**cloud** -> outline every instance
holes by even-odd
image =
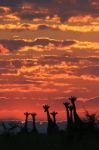
[[[92,98],[86,102],[86,107],[92,107],[90,108],[94,109],[99,107],[99,97],[94,97],[96,98]]]
[[[85,66],[87,67],[77,68],[73,71],[74,74],[80,76],[84,74],[84,75],[88,75],[95,76],[99,77],[99,66]]]
[[[1,44],[0,45],[0,54],[7,54],[9,51],[10,50]]]
[[[42,1],[38,0],[27,0],[29,1],[23,0],[17,0],[13,1],[7,0],[2,0],[4,1],[0,1],[0,6],[3,7],[7,7],[11,9],[12,13],[16,13],[16,15],[22,19],[26,19],[30,20],[34,18],[46,18],[44,17],[49,16],[53,17],[53,15],[58,15],[61,19],[61,21],[69,20],[68,19],[73,16],[77,16],[78,14],[83,15],[87,15],[98,16],[99,7],[99,3],[98,0],[89,1],[89,0],[84,1],[82,0],[74,0],[76,1],[69,0],[65,0],[61,1],[57,0],[49,0],[51,1],[45,0]]]
[[[80,97],[79,100],[77,102],[77,107],[79,108],[83,107],[84,111],[87,111],[91,109],[91,111],[92,109],[94,113],[98,113],[97,112],[99,105],[99,97],[95,97],[93,98],[85,99],[84,101],[80,100]],[[82,99],[82,98],[81,97],[81,99]]]
[[[4,51],[7,51],[8,48],[11,52],[12,51],[18,50],[23,47],[23,49],[24,51],[25,48],[24,47],[27,46],[27,47],[30,46],[30,47],[37,46],[48,46],[50,43],[52,46],[59,47],[65,47],[66,46],[67,47],[71,45],[75,44],[75,41],[69,40],[58,40],[46,38],[38,38],[33,41],[18,40],[5,40],[7,39],[3,40],[1,38],[0,43],[1,43],[3,47],[5,47],[5,49],[3,48],[1,48],[3,52],[3,50],[4,49]]]
[[[14,32],[29,31],[40,31],[45,30],[60,31],[65,32],[69,31],[76,32],[86,33],[97,32],[95,33],[99,32],[99,24],[98,22],[99,18],[95,19],[97,20],[92,20],[91,22],[87,23],[84,24],[85,21],[83,21],[84,19],[83,20],[80,16],[79,18],[80,22],[79,25],[77,22],[73,24],[74,20],[73,22],[73,19],[71,24],[67,23],[68,24],[64,23],[58,23],[60,24],[54,23],[58,21],[56,21],[51,24],[50,25],[50,21],[46,22],[46,20],[41,20],[46,23],[42,23],[42,25],[39,21],[39,20],[35,23],[36,22],[30,23],[22,23],[19,17],[18,17],[13,14],[9,14],[9,15],[2,16],[0,17],[1,21],[0,28],[1,32],[3,30],[9,30]],[[7,21],[7,23],[2,23],[2,20],[3,18],[3,21]],[[82,19],[82,23],[81,21]],[[14,24],[13,22],[14,20]]]
[[[0,42],[2,45],[11,51],[12,51],[16,50],[25,45],[25,42],[22,40],[5,40],[7,39],[3,40],[1,38]]]
[[[46,38],[45,39],[41,38],[37,38],[39,39],[34,40],[34,45],[41,45],[45,46],[51,43],[52,44],[56,46],[67,46],[75,44],[75,41],[67,40],[58,40]]]
[[[54,28],[49,25],[43,24],[38,26],[38,30],[55,30],[55,29],[55,28]],[[58,29],[56,27],[56,30]]]
[[[3,13],[1,14],[10,12],[10,8],[8,7],[6,7],[0,6],[0,13]]]

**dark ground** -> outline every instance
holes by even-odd
[[[0,150],[33,150],[99,150],[99,134],[95,134],[91,133],[80,135],[82,134],[77,134],[73,135],[73,134],[66,135],[66,133],[60,133],[62,134],[48,135],[42,135],[44,134],[36,135],[30,134],[10,135],[1,135],[0,138]]]

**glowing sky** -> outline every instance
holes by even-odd
[[[45,115],[43,111],[42,105],[46,103],[50,105],[52,110],[57,110],[59,113],[59,118],[63,119],[65,115],[65,111],[64,107],[62,103],[70,96],[73,95],[77,96],[79,101],[78,104],[79,112],[85,111],[83,109],[88,109],[90,111],[98,112],[99,102],[99,0],[0,0],[0,118],[14,118],[23,119],[23,112],[27,111],[34,112],[38,112],[38,119],[43,119]]]

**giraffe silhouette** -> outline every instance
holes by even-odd
[[[52,115],[54,124],[56,129],[56,132],[60,130],[59,129],[56,122],[56,116],[58,113],[54,111],[51,113],[50,114]]]
[[[32,132],[34,133],[38,133],[36,126],[35,119],[37,114],[35,113],[31,113],[32,118],[33,122],[33,127]]]
[[[48,127],[47,128],[47,134],[51,134],[56,132],[56,128],[54,123],[51,117],[50,116],[49,110],[50,106],[46,105],[44,105],[43,108],[44,108],[44,112],[48,113],[47,114]]]
[[[83,123],[79,116],[77,112],[75,103],[77,99],[76,97],[72,96],[68,99],[72,102],[71,103],[73,108],[73,113],[74,123],[78,125],[84,124]]]
[[[24,126],[21,130],[21,133],[28,133],[28,118],[30,114],[31,113],[26,112],[24,113],[25,117],[25,121]]]
[[[66,102],[62,103],[64,104],[66,110],[67,122],[67,127],[65,128],[69,129],[71,125],[70,117],[69,108],[69,104],[71,103]]]

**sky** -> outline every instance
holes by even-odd
[[[77,97],[78,99],[77,105],[79,114],[82,114],[86,110],[99,114],[99,45],[99,0],[27,0],[0,0],[0,119],[24,119],[23,113],[27,111],[32,112],[36,112],[38,115],[38,120],[42,120],[46,119],[46,115],[42,107],[45,103],[46,104],[50,105],[50,111],[58,111],[58,116],[57,116],[59,120],[65,119],[65,109],[63,105],[63,102],[67,101],[69,97],[73,95]]]

